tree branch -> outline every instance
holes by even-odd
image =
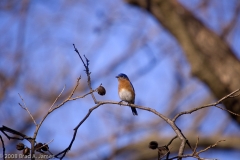
[[[93,93],[94,92],[91,85],[91,77],[90,76],[91,72],[89,70],[89,61],[84,54],[84,57],[86,61],[86,63],[85,63],[78,50],[75,46],[75,44],[73,44],[75,52],[77,53],[81,60],[85,68],[85,71],[88,78],[87,83],[88,81],[88,86],[91,92],[91,95],[96,105],[97,103],[97,101]]]
[[[20,98],[21,98],[22,101],[24,105],[23,107],[19,102],[19,104],[23,109],[27,111],[33,121],[36,127],[37,125],[37,124],[35,120],[30,112],[26,106],[25,102],[24,101],[24,100],[18,92]]]
[[[192,110],[182,112],[176,115],[172,120],[174,122],[181,116],[185,114],[190,114],[201,109],[209,107],[214,106],[221,109],[225,110],[231,113],[232,114],[239,116],[240,116],[239,114],[234,113],[230,111],[217,106],[219,104],[225,100],[225,99],[235,97],[239,95],[240,94],[234,95],[235,94],[240,91],[240,89],[238,89],[234,91],[227,95],[223,97],[219,100],[217,102],[206,105],[200,106],[202,107],[198,107],[191,109]]]
[[[2,157],[0,154],[0,158],[4,158],[2,159],[5,160],[5,147],[4,142],[1,135],[0,136],[1,141],[2,145],[3,151]]]
[[[176,115],[172,120],[168,118],[154,109],[147,107],[137,105],[133,104],[126,104],[121,102],[121,103],[113,101],[97,101],[93,93],[95,90],[92,89],[91,84],[91,80],[89,68],[89,60],[84,55],[86,62],[86,64],[83,60],[80,54],[74,44],[73,45],[75,50],[79,56],[85,68],[85,71],[88,77],[88,86],[90,90],[89,94],[91,94],[94,101],[96,105],[94,107],[90,108],[88,112],[85,116],[74,129],[74,131],[72,139],[68,147],[59,153],[54,156],[57,158],[63,159],[68,151],[70,150],[72,146],[78,131],[79,127],[85,122],[92,112],[92,111],[105,104],[115,104],[123,106],[128,106],[133,107],[151,112],[159,117],[169,124],[172,128],[176,134],[179,139],[181,140],[181,144],[179,148],[178,157],[176,157],[180,160],[183,158],[184,149],[186,144],[192,149],[191,145],[190,144],[186,138],[182,133],[180,129],[176,126],[175,122],[177,118],[184,114],[189,114],[196,111],[207,107],[214,106],[215,106],[220,103],[224,100],[230,97],[239,96],[234,94],[240,91],[240,89],[237,90],[225,96],[219,100],[215,103],[195,108],[189,111],[182,112]],[[171,143],[175,138],[175,137],[168,143],[172,144]],[[196,148],[192,150],[195,152]]]

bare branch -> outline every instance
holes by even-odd
[[[25,102],[24,101],[24,100],[18,92],[20,98],[21,98],[22,101],[24,105],[23,107],[19,102],[19,105],[25,110],[26,110],[32,119],[36,127],[37,125],[37,124],[35,120],[30,112],[26,106]]]
[[[240,115],[229,110],[216,105],[213,107],[216,107],[223,110],[228,112],[234,115],[239,116],[240,116]]]
[[[240,91],[238,94],[229,96],[229,98],[234,98],[240,95]]]
[[[170,145],[173,140],[177,137],[181,139],[182,142],[181,143],[179,150],[178,158],[192,157],[193,155],[183,155],[184,148],[186,143],[189,145],[188,141],[182,133],[180,129],[176,126],[173,120],[171,120],[155,110],[154,109],[142,106],[140,106],[133,104],[128,104],[122,103],[111,101],[98,101],[98,104],[95,106],[89,109],[89,111],[86,115],[79,123],[74,129],[74,133],[71,141],[69,145],[66,149],[59,153],[54,156],[57,158],[63,159],[66,154],[71,148],[75,139],[77,132],[79,128],[86,120],[90,115],[92,112],[92,111],[96,109],[102,105],[107,104],[115,104],[123,106],[129,106],[144,110],[149,111],[153,113],[161,118],[169,124],[173,129],[177,135],[177,136],[172,139],[169,143],[168,145]],[[213,106],[220,103],[222,101],[235,93],[239,91],[240,90],[235,90],[237,91],[233,92],[219,100],[219,101],[213,104],[208,105],[201,107],[199,107],[195,110],[198,110],[206,107],[207,106]],[[193,150],[193,153],[195,153],[197,144]],[[194,157],[199,158],[198,155],[194,154],[194,156]],[[210,148],[214,147],[216,145],[212,145]],[[190,146],[189,146],[190,148],[192,147]],[[58,156],[62,155],[61,156],[61,157]],[[88,94],[90,94],[89,92]],[[173,159],[175,159],[174,157]],[[183,156],[180,156],[181,155]]]
[[[88,78],[87,83],[88,81],[88,86],[91,92],[92,92],[91,95],[96,105],[97,103],[97,101],[93,93],[93,90],[91,84],[91,77],[90,76],[91,72],[89,70],[89,61],[84,54],[84,57],[86,61],[86,64],[84,61],[79,52],[75,46],[75,44],[73,44],[75,52],[78,54],[85,68],[85,72],[86,72]]]
[[[209,107],[218,105],[219,104],[226,99],[233,96],[234,94],[240,91],[240,89],[238,89],[225,96],[219,100],[217,102],[206,105],[200,106],[202,107],[198,107],[191,109],[192,110],[182,112],[176,115],[172,120],[174,122],[181,116],[185,114],[190,114],[198,110]],[[238,115],[237,113],[236,115]]]
[[[90,94],[91,94],[97,90],[93,90],[89,92],[82,96],[78,96],[74,98],[69,99],[69,101],[75,100],[78,99],[83,98]]]
[[[35,150],[38,150],[48,145],[53,142],[53,139],[47,143],[42,145],[41,147],[35,148]]]
[[[86,119],[90,116],[91,112],[100,106],[104,104],[97,104],[97,105],[89,109],[89,111],[86,115],[74,129],[74,133],[71,141],[68,147],[61,152],[55,155],[54,157],[59,158],[58,155],[59,156],[62,155],[60,158],[60,159],[63,159],[68,151],[70,150],[77,134],[78,128],[84,123]]]
[[[216,144],[211,145],[208,147],[202,150],[201,150],[195,154],[199,155],[199,154],[208,150],[211,148],[212,148],[218,145],[218,143],[225,141],[226,140],[220,140],[215,143]]]
[[[197,141],[192,154],[194,155],[196,153],[197,145],[198,147],[199,138],[200,137],[197,137]]]
[[[221,141],[226,141],[224,140],[220,140],[215,143],[216,144],[211,145],[206,148],[201,150],[198,152],[196,152],[197,145],[199,141],[199,137],[196,144],[196,145],[194,149],[194,152],[192,154],[188,154],[180,156],[179,155],[175,157],[169,158],[169,160],[177,159],[178,158],[182,158],[193,157],[198,159],[199,160],[206,160],[205,158],[201,158],[200,159],[199,154],[205,152],[210,149],[218,145],[218,143],[223,142]]]
[[[3,125],[4,126],[0,127],[0,131],[10,140],[11,139],[16,139],[21,140],[25,139],[29,141],[33,138],[27,136],[24,134],[10,128]],[[21,136],[19,137],[14,137],[10,136],[6,133],[4,132],[6,132],[16,135]],[[20,138],[21,137],[23,138]]]
[[[169,153],[170,155],[170,151],[168,147],[166,146],[161,146],[163,147],[158,147],[158,160],[160,160],[165,156],[167,155],[167,160],[168,158]]]
[[[1,144],[2,142],[3,152],[2,157],[0,156],[2,158],[4,159],[2,160],[5,160],[5,147],[4,142],[1,135],[0,134]]]
[[[81,78],[81,75],[77,80],[77,84],[76,84],[74,89],[72,91],[68,98],[68,99],[72,98],[72,97],[76,90],[79,84],[79,82]]]
[[[115,104],[123,106],[129,106],[137,108],[144,110],[149,111],[155,114],[161,118],[169,124],[173,129],[177,135],[181,140],[182,142],[179,153],[180,154],[182,155],[186,142],[186,140],[184,136],[175,124],[169,119],[160,113],[158,112],[154,109],[148,107],[140,106],[133,104],[126,104],[121,102],[121,103],[113,101],[98,101],[98,104],[95,106],[89,109],[88,113],[86,115],[79,123],[74,129],[74,133],[71,141],[68,147],[61,152],[55,155],[56,159],[57,158],[63,159],[66,154],[71,148],[76,136],[77,132],[79,128],[86,120],[90,115],[92,112],[92,111],[105,104]],[[174,136],[173,141],[175,138]],[[63,155],[60,157],[58,156]],[[172,142],[172,141],[173,140],[169,141]]]
[[[54,101],[50,108],[49,107],[49,111],[50,111],[56,102],[62,94],[65,89],[66,85],[65,84],[62,90],[55,100]]]
[[[58,106],[55,108],[53,110],[58,108],[68,101],[71,100],[75,100],[79,98],[82,98],[90,94],[91,94],[96,106],[90,108],[88,112],[85,116],[74,129],[74,131],[72,139],[68,147],[61,152],[55,155],[56,159],[57,158],[63,159],[68,151],[72,149],[71,148],[75,140],[79,127],[85,122],[92,112],[92,111],[105,104],[114,104],[133,107],[152,112],[161,118],[169,124],[175,132],[177,136],[176,136],[170,141],[168,145],[170,145],[174,139],[178,137],[181,141],[181,146],[180,144],[178,155],[178,159],[182,159],[184,149],[186,144],[188,144],[191,149],[192,149],[189,142],[188,141],[182,133],[180,129],[176,126],[175,122],[177,118],[184,114],[189,114],[193,112],[210,106],[214,106],[220,103],[225,99],[231,96],[239,91],[240,89],[239,89],[224,97],[217,102],[212,104],[199,107],[189,111],[179,113],[173,120],[171,120],[165,116],[155,110],[151,108],[140,106],[133,104],[127,104],[111,101],[97,101],[93,93],[95,90],[92,89],[91,84],[91,79],[90,75],[91,73],[89,70],[89,61],[85,55],[84,54],[85,62],[83,59],[74,44],[73,44],[75,52],[77,53],[81,60],[85,68],[85,72],[86,72],[88,78],[87,83],[88,81],[88,86],[90,90],[90,92],[82,96],[74,97],[76,98],[71,98],[77,86],[75,88],[69,97]],[[193,152],[194,154],[196,151],[196,146]],[[198,155],[194,155],[194,156],[199,158]]]
[[[137,108],[151,112],[161,118],[170,125],[175,132],[177,136],[176,136],[167,144],[170,145],[174,139],[178,137],[181,141],[181,144],[179,148],[178,157],[176,157],[180,160],[185,156],[189,156],[194,157],[192,156],[199,158],[199,157],[196,152],[197,144],[193,150],[193,154],[191,155],[183,155],[184,149],[186,144],[188,144],[191,149],[192,149],[189,142],[188,141],[182,133],[180,129],[176,126],[175,122],[177,118],[184,114],[189,114],[195,111],[211,106],[215,106],[220,103],[225,99],[231,96],[232,96],[240,90],[240,89],[237,90],[222,98],[217,102],[212,104],[203,106],[201,107],[195,108],[192,110],[184,112],[182,112],[175,116],[173,120],[170,119],[153,109],[148,107],[140,106],[133,104],[125,104],[121,102],[107,101],[97,101],[93,93],[95,90],[92,89],[91,84],[91,79],[90,75],[91,73],[89,70],[89,61],[85,55],[84,54],[85,62],[83,59],[74,44],[73,44],[75,52],[78,54],[85,68],[85,72],[86,72],[88,78],[87,83],[88,81],[88,86],[90,90],[90,92],[84,95],[79,97],[71,98],[73,94],[70,95],[67,100],[63,101],[60,105],[53,109],[53,110],[57,108],[58,108],[65,103],[70,100],[75,100],[79,98],[83,98],[89,94],[91,94],[94,101],[96,105],[94,107],[90,108],[88,112],[85,116],[74,129],[74,131],[72,139],[68,147],[59,153],[54,156],[57,158],[63,159],[68,151],[72,149],[71,148],[75,140],[77,133],[77,132],[80,127],[87,119],[90,115],[91,115],[92,111],[105,104],[115,104],[124,106],[128,106]],[[168,155],[169,151],[169,149],[167,153]]]
[[[170,141],[166,146],[172,145],[170,144],[178,137],[176,136],[174,137],[170,140]]]
[[[38,131],[40,128],[42,124],[45,120],[49,114],[50,114],[55,110],[59,108],[69,101],[74,100],[76,99],[70,99],[76,90],[78,85],[79,85],[80,76],[77,80],[77,82],[72,91],[66,100],[65,100],[54,108],[52,108],[53,104],[50,108],[52,109],[49,109],[47,113],[43,118],[39,124],[36,128],[35,133],[34,131],[34,136],[33,138],[35,139],[38,133]],[[55,101],[59,98],[65,88],[65,86],[62,91],[58,96]],[[86,94],[83,96],[81,97],[84,97],[90,93]]]

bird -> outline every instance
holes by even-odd
[[[118,94],[121,100],[119,103],[121,103],[123,101],[127,102],[129,104],[134,104],[135,102],[135,91],[133,86],[130,80],[129,79],[126,74],[121,73],[115,77],[118,79]],[[132,107],[131,108],[133,115],[138,115],[136,108]]]

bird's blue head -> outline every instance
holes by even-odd
[[[128,75],[126,75],[122,73],[121,73],[117,76],[115,77],[117,78],[121,78],[129,80],[127,76]]]

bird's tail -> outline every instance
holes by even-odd
[[[136,108],[132,107],[131,108],[133,115],[138,115]]]

